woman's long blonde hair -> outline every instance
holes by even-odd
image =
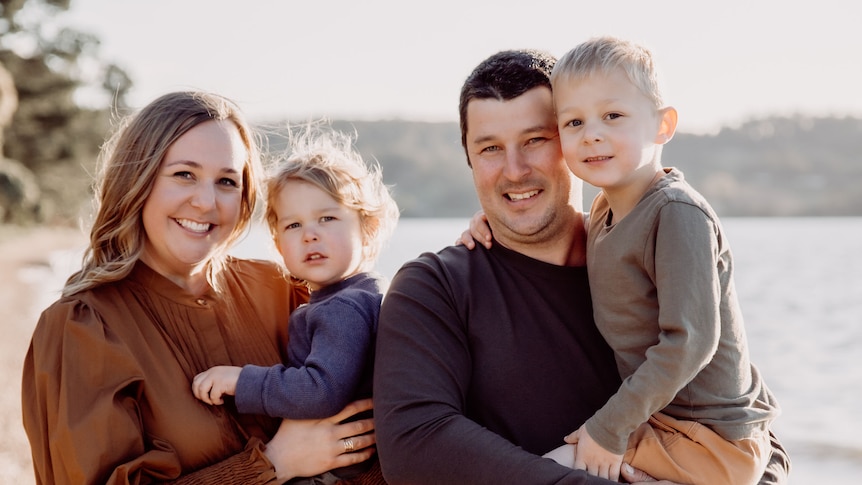
[[[90,233],[89,245],[84,254],[82,268],[68,279],[62,293],[67,296],[127,277],[140,257],[146,238],[142,220],[142,209],[151,191],[163,160],[170,146],[179,138],[193,128],[207,121],[230,121],[235,124],[248,152],[248,158],[242,170],[242,196],[240,213],[237,225],[209,263],[207,271],[208,282],[218,290],[218,274],[225,262],[227,250],[247,229],[252,217],[260,188],[258,178],[261,172],[258,144],[254,134],[236,104],[230,100],[216,94],[201,92],[176,92],[160,96],[135,115],[122,121],[101,151],[95,187],[95,216]]]

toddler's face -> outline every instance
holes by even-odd
[[[276,238],[278,249],[290,274],[308,282],[311,289],[316,290],[342,280],[359,272],[363,262],[363,242],[358,211],[341,204],[317,186],[304,181],[290,180],[282,187],[275,201],[275,212],[277,216]]]

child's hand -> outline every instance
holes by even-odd
[[[592,439],[583,425],[579,429],[565,438],[566,443],[577,444],[574,468],[585,470],[592,475],[616,481],[619,479],[623,455],[618,455],[608,451]]]
[[[241,371],[241,367],[229,366],[215,366],[195,376],[192,383],[192,389],[195,397],[204,402],[211,405],[219,405],[224,404],[223,395],[235,395],[237,382]]]
[[[469,229],[464,231],[456,241],[455,245],[463,244],[467,248],[472,250],[475,246],[474,239],[480,241],[486,248],[491,249],[492,234],[486,218],[484,212],[480,210],[474,214],[469,223]]]

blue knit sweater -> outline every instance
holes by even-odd
[[[368,273],[361,273],[311,293],[310,302],[298,308],[289,316],[287,362],[270,367],[247,365],[243,367],[237,385],[235,398],[237,409],[243,413],[265,414],[270,416],[297,419],[317,419],[331,416],[340,411],[351,401],[371,395],[375,339],[384,283],[380,276]]]

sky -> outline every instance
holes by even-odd
[[[680,114],[679,132],[706,133],[764,116],[862,116],[862,34],[854,4],[845,0],[724,0],[716,3],[687,0],[620,1],[436,0],[417,2],[406,0],[72,0],[70,9],[54,21],[94,34],[101,40],[100,56],[124,68],[135,84],[128,101],[137,108],[162,94],[183,88],[215,91],[237,101],[252,121],[304,120],[318,118],[361,120],[398,119],[426,121],[457,121],[459,87],[476,64],[501,49],[538,48],[558,56],[593,36],[612,35],[640,43],[652,50],[660,72],[665,98]]]

